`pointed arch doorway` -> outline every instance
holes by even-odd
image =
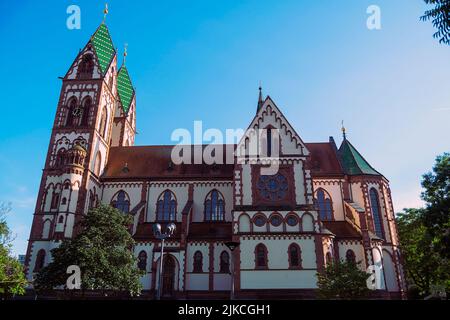
[[[163,265],[163,272],[162,276],[163,280],[162,291],[162,297],[167,298],[169,298],[173,296],[174,292],[175,278],[176,264],[173,257],[170,255],[166,255],[164,256]]]

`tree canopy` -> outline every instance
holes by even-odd
[[[6,222],[6,215],[10,212],[11,208],[9,204],[1,203],[0,206],[0,296],[5,298],[15,294],[24,294],[27,282],[23,271],[23,267],[16,258],[12,257],[11,252],[11,244],[13,237],[11,232]]]
[[[431,293],[431,286],[440,285],[450,289],[450,264],[449,260],[450,248],[449,244],[450,222],[450,154],[445,153],[436,158],[436,162],[431,172],[424,175],[422,182],[423,191],[422,198],[426,203],[425,208],[415,209],[406,209],[401,213],[397,214],[397,224],[403,262],[409,282],[417,287],[419,296],[425,296]]]
[[[67,288],[67,280],[70,275],[66,273],[68,267],[72,265],[79,266],[81,273],[81,288],[83,292],[87,290],[108,291],[120,291],[127,292],[131,295],[138,295],[142,288],[139,279],[142,273],[137,267],[132,251],[134,241],[128,230],[131,220],[129,216],[110,206],[102,205],[90,210],[81,222],[81,231],[74,238],[63,240],[60,246],[51,251],[53,259],[51,263],[39,271],[36,277],[34,285],[38,291],[50,290],[56,287]]]
[[[317,273],[318,281],[318,297],[322,299],[360,299],[367,298],[370,292],[366,282],[369,276],[366,272],[359,269],[356,263],[349,261],[337,261],[327,264],[324,271]]]
[[[422,21],[431,21],[433,25],[437,30],[433,35],[433,37],[439,39],[439,43],[450,44],[450,0],[424,0],[426,4],[433,5],[434,8],[425,11],[423,16],[420,17]]]

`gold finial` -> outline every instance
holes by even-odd
[[[344,126],[344,120],[342,120],[341,123],[341,128],[343,135],[344,141],[346,138],[346,130]]]
[[[103,20],[104,22],[108,13],[108,5],[109,4],[105,3],[105,7],[103,11],[104,14],[104,18]]]
[[[128,45],[129,44],[125,43],[124,46],[123,61],[124,66],[125,65],[127,53],[127,49]]]

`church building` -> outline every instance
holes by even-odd
[[[25,264],[28,279],[51,261],[51,250],[79,232],[79,223],[90,209],[101,203],[109,204],[134,218],[130,231],[136,243],[134,249],[137,266],[146,272],[141,279],[144,297],[153,298],[158,288],[161,242],[155,237],[153,226],[159,222],[163,227],[173,222],[176,227],[174,234],[165,241],[161,290],[163,297],[175,299],[228,298],[233,286],[236,298],[276,299],[281,298],[314,298],[317,287],[317,275],[329,262],[341,260],[355,261],[363,271],[374,265],[380,268],[381,276],[376,293],[383,298],[398,298],[404,295],[405,285],[389,181],[367,161],[344,135],[339,148],[332,137],[322,142],[304,142],[273,100],[260,94],[254,118],[249,120],[248,130],[261,130],[265,133],[263,157],[249,152],[249,136],[246,132],[239,144],[220,146],[225,158],[232,154],[231,161],[219,163],[176,163],[173,159],[173,146],[135,146],[136,124],[136,103],[135,90],[125,63],[118,64],[118,55],[104,21],[78,54],[62,80],[62,84],[35,209]],[[273,174],[264,174],[262,169],[269,163],[276,163],[278,170]],[[230,241],[238,245],[232,252],[229,247]],[[276,148],[277,157],[271,157]]]

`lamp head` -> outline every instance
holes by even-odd
[[[157,223],[153,225],[153,231],[155,236],[159,236],[161,233],[161,225],[158,223]]]
[[[176,228],[176,225],[174,223],[170,223],[167,227],[167,233],[170,235],[172,235],[174,232]]]

